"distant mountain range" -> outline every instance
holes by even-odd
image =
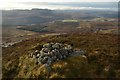
[[[2,16],[3,20],[2,18],[3,25],[6,24],[13,25],[17,25],[32,24],[38,24],[50,22],[58,20],[71,19],[84,19],[95,18],[101,16],[109,18],[115,18],[119,17],[117,15],[117,11],[113,11],[99,10],[73,10],[75,11],[69,10],[55,10],[43,9],[39,9],[35,8],[37,9],[27,10],[2,10]]]

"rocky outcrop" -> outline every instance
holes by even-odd
[[[60,60],[71,56],[81,55],[85,55],[84,51],[79,50],[75,51],[73,49],[71,45],[67,45],[65,48],[61,43],[46,43],[48,44],[44,44],[42,50],[38,51],[37,49],[36,51],[29,54],[30,57],[35,59],[39,62],[37,63],[44,64],[52,64],[52,63]]]
[[[13,42],[1,44],[0,47],[8,47],[21,42],[24,40],[20,40],[20,41]]]

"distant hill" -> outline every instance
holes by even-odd
[[[34,9],[30,10],[4,10],[2,11],[3,15],[2,14],[3,20],[2,19],[4,25],[5,24],[19,25],[30,24],[39,24],[43,23],[50,22],[57,20],[72,19],[91,19],[95,18],[99,16],[101,16],[109,18],[117,18],[117,13],[116,11],[112,11],[96,10],[80,10],[68,11],[56,10],[40,9]]]
[[[64,13],[56,13],[55,11],[44,9],[46,10],[42,9],[33,9],[31,10],[12,10],[4,11],[3,9],[3,24],[10,24],[17,25],[21,24],[19,25],[28,24],[38,24],[42,23],[49,22],[56,20],[61,20],[65,18],[68,18],[69,15],[65,15]]]

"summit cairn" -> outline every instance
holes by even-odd
[[[62,59],[64,59],[71,56],[82,55],[86,54],[84,53],[85,52],[80,50],[74,51],[71,45],[67,45],[66,47],[62,46],[64,45],[60,43],[51,43],[53,42],[44,44],[42,50],[38,51],[37,49],[36,51],[29,54],[30,57],[35,59],[39,62],[37,63],[44,64],[52,64],[54,62],[58,61]]]

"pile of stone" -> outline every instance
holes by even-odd
[[[37,60],[39,62],[37,63],[44,64],[51,64],[52,63],[60,60],[70,56],[81,55],[79,54],[84,55],[85,53],[84,52],[79,50],[77,51],[73,51],[73,49],[71,45],[67,45],[66,47],[62,47],[64,46],[60,43],[46,43],[48,44],[44,44],[42,50],[40,51],[36,50],[36,51],[32,53],[31,52],[29,56]]]

